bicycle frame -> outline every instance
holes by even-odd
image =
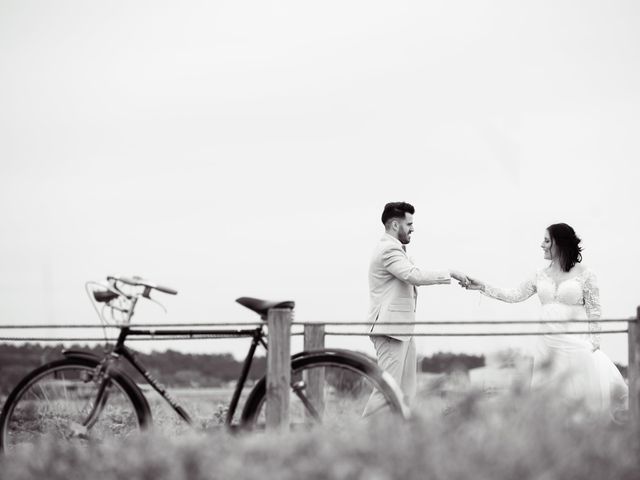
[[[136,277],[130,278],[107,277],[110,283],[105,290],[97,290],[98,284],[87,283],[87,292],[105,327],[119,327],[119,335],[102,356],[80,350],[63,350],[64,358],[41,366],[31,372],[13,389],[0,414],[0,450],[23,443],[18,437],[23,430],[27,439],[51,434],[63,438],[92,438],[89,431],[108,407],[111,393],[120,390],[118,400],[112,403],[119,413],[120,394],[124,395],[126,415],[135,415],[137,426],[127,420],[125,436],[132,431],[152,424],[152,413],[146,398],[129,373],[135,371],[165,400],[182,420],[190,424],[195,423],[187,412],[137,358],[137,353],[124,345],[129,337],[160,338],[251,338],[251,342],[228,407],[223,424],[228,428],[233,427],[242,392],[250,372],[258,344],[269,350],[265,322],[243,329],[220,329],[215,324],[201,325],[194,330],[158,325],[131,325],[130,320],[140,297],[153,300],[148,294],[153,289],[170,294],[176,294],[176,290],[155,285]],[[391,376],[365,356],[344,350],[324,349],[299,352],[291,357],[291,381],[289,386],[302,403],[303,408],[294,408],[297,417],[293,424],[307,425],[311,419],[321,423],[324,417],[362,416],[362,404],[370,394],[368,388],[377,389],[382,395],[382,405],[408,419],[410,413],[402,400],[402,393]],[[248,428],[262,425],[263,417],[269,424],[269,383],[266,376],[258,380],[245,400],[238,424]],[[294,309],[294,302],[273,302],[243,296],[237,302],[258,314],[264,320],[272,308]],[[25,424],[21,419],[22,413],[34,411],[31,394],[39,390],[34,399],[47,402],[38,417],[47,429]],[[110,409],[106,414],[107,429],[101,423],[95,430],[95,438],[119,436],[121,432],[108,428]],[[62,412],[62,420],[58,419],[60,409],[45,408],[55,402],[70,406],[68,413]],[[119,289],[123,285],[144,287],[144,291],[130,294]],[[69,385],[60,373],[68,370],[76,372],[69,375]],[[112,323],[102,315],[108,307],[110,309]],[[350,377],[343,387],[343,372],[352,372]],[[325,374],[326,367],[337,369],[334,375]],[[327,410],[327,399],[334,402]],[[128,364],[125,372],[118,367]],[[51,402],[46,392],[51,391]],[[120,365],[121,357],[127,362]]]
[[[114,359],[121,357],[125,359],[144,377],[147,382],[172,408],[181,418],[189,424],[193,423],[189,414],[169,393],[164,385],[154,378],[137,358],[135,353],[124,345],[127,337],[140,336],[153,336],[158,337],[184,335],[191,337],[202,335],[221,335],[241,338],[250,336],[252,340],[233,394],[226,416],[225,425],[231,428],[233,418],[239,402],[242,391],[250,370],[257,347],[261,345],[267,350],[267,344],[262,326],[251,329],[219,330],[206,329],[200,330],[151,330],[127,327],[123,327],[109,356]],[[103,404],[106,399],[101,395],[106,394],[105,389],[101,389],[101,394],[97,400],[96,405]]]

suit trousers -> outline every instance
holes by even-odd
[[[416,394],[417,374],[417,365],[415,341],[412,336],[409,340],[400,340],[387,336],[370,336],[376,350],[378,364],[380,368],[392,376],[404,394],[405,403],[410,406]],[[385,401],[383,396],[378,390],[374,390],[371,395],[365,407],[363,414],[364,417],[371,415],[381,409],[384,405]]]

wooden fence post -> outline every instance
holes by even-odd
[[[292,309],[275,309],[268,310],[268,342],[266,388],[266,429],[270,431],[287,429],[289,425],[289,414],[290,400],[289,395],[291,379],[290,340],[292,316]]]
[[[635,321],[628,322],[628,369],[629,395],[629,408],[631,427],[635,433],[640,434],[640,323],[640,305],[637,309],[637,315]]]
[[[306,386],[305,393],[315,408],[318,414],[322,417],[324,410],[324,397],[325,371],[323,367],[321,368],[315,368],[304,372],[305,378],[303,379]],[[325,328],[324,324],[311,325],[307,324],[304,327],[304,351],[320,350],[324,349],[325,335]],[[311,416],[307,410],[308,419],[312,420]]]

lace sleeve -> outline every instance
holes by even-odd
[[[597,321],[601,316],[601,312],[599,290],[596,276],[590,271],[586,271],[583,287],[583,298],[587,317],[590,321],[589,324],[590,340],[595,351],[600,347],[600,336],[601,326]]]
[[[529,298],[537,292],[536,281],[537,275],[533,275],[516,288],[508,289],[504,289],[486,285],[482,293],[489,297],[510,303],[514,303],[521,302]]]

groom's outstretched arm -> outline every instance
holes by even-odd
[[[408,259],[405,253],[400,246],[394,246],[384,252],[382,258],[384,266],[390,273],[401,280],[416,286],[423,285],[450,284],[452,277],[460,281],[466,280],[466,277],[458,272],[446,270],[434,271],[421,270]]]

